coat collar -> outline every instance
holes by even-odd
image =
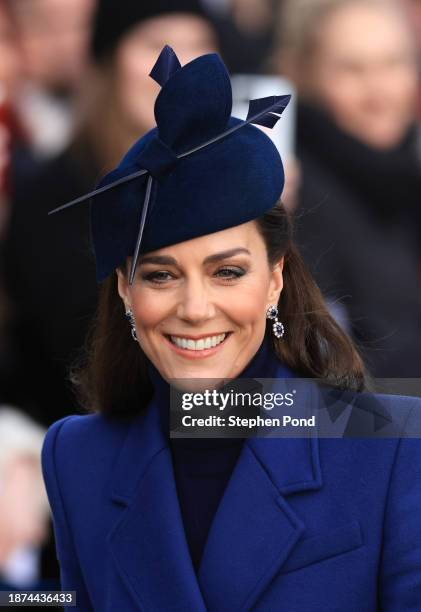
[[[177,609],[198,612],[240,611],[250,608],[285,562],[304,531],[305,526],[288,502],[288,495],[295,492],[318,490],[322,485],[317,438],[270,439],[254,437],[246,440],[213,521],[204,550],[198,574],[194,571],[189,552],[178,501],[170,449],[162,425],[159,412],[159,397],[156,393],[145,414],[136,417],[129,429],[110,482],[110,494],[114,502],[124,506],[118,521],[108,535],[110,549],[122,578],[140,610],[150,612],[168,608],[170,599],[177,602]],[[275,373],[280,377],[285,376],[285,368],[276,361]]]

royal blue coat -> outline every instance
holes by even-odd
[[[96,414],[67,416],[55,422],[48,430],[42,451],[42,469],[53,514],[57,556],[61,567],[61,589],[77,591],[76,610],[106,612],[249,612],[421,612],[421,439],[249,438],[245,443],[212,524],[197,575],[194,571],[186,542],[174,478],[170,448],[160,426],[159,413],[153,400],[146,413],[126,422]],[[382,396],[377,399],[385,407],[419,408],[419,400]]]

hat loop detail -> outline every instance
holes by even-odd
[[[157,136],[155,136],[140,154],[136,160],[139,167],[148,170],[153,177],[158,179],[170,173],[174,168],[177,163],[178,159],[177,155]]]

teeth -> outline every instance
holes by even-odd
[[[172,342],[178,346],[178,347],[190,350],[202,350],[214,347],[222,342],[225,339],[226,335],[225,333],[219,335],[202,338],[197,341],[190,339],[182,338],[174,336],[170,336]]]

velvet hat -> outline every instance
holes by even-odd
[[[150,75],[162,86],[154,107],[157,126],[135,142],[116,168],[105,176],[94,191],[51,211],[55,212],[90,199],[91,237],[96,259],[97,279],[99,283],[126,261],[127,256],[133,256],[130,278],[132,282],[138,258],[140,254],[232,227],[255,219],[273,207],[281,195],[284,184],[283,164],[277,149],[270,138],[252,123],[273,128],[290,99],[289,95],[251,100],[246,121],[231,117],[232,95],[229,75],[220,57],[214,53],[201,56],[182,67],[172,49],[167,46],[162,51]]]

